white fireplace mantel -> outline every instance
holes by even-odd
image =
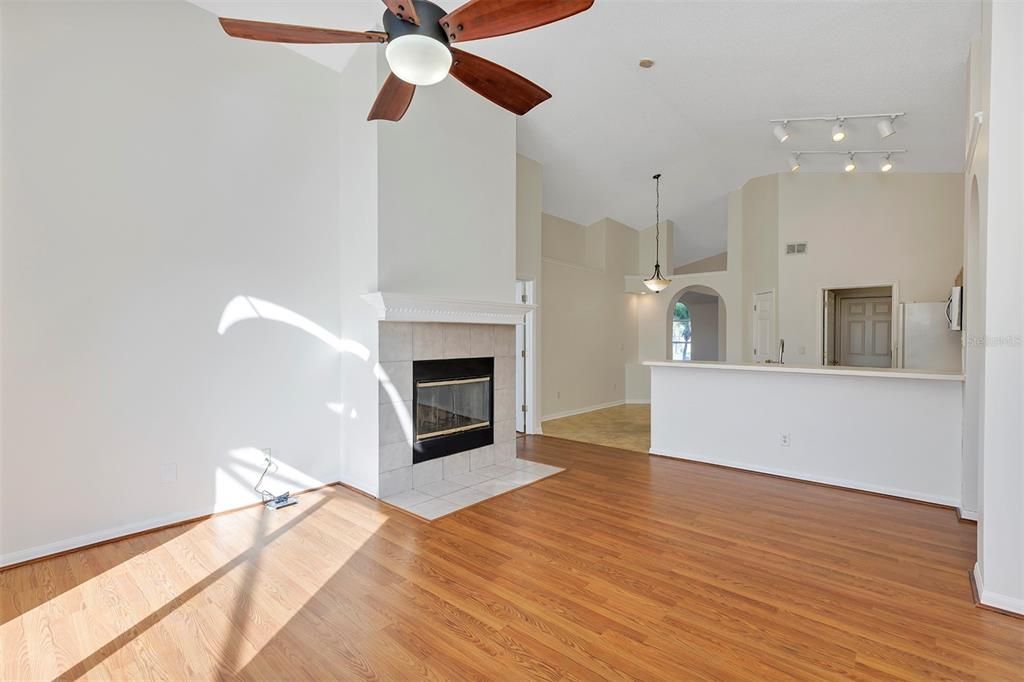
[[[379,320],[384,321],[460,323],[479,324],[523,324],[526,313],[535,309],[536,305],[452,299],[411,294],[384,292],[373,292],[362,295],[363,299],[375,309]]]

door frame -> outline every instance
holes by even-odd
[[[774,357],[774,352],[778,347],[778,341],[779,337],[777,325],[778,315],[778,296],[775,288],[768,288],[770,289],[756,290],[752,292],[752,307],[750,311],[752,317],[751,332],[752,336],[748,339],[751,343],[752,355],[752,361],[756,363],[756,356],[753,352],[756,339],[756,312],[753,307],[758,296],[765,294],[772,294],[772,300],[771,337],[773,341],[773,352],[768,354],[769,358]]]
[[[816,304],[816,334],[817,362],[823,366],[826,352],[825,345],[825,292],[830,290],[843,289],[854,289],[890,287],[892,294],[891,314],[892,318],[890,346],[892,354],[892,368],[902,367],[900,330],[902,326],[900,316],[902,312],[899,294],[899,280],[879,281],[874,281],[832,284],[820,286],[817,291]]]
[[[539,306],[526,312],[524,316],[524,341],[526,352],[524,387],[524,399],[527,409],[525,422],[526,434],[541,434],[541,418],[538,407],[539,401],[539,354],[540,343],[538,317]],[[517,279],[516,295],[516,303],[522,302],[518,295],[520,284],[526,296],[526,303],[535,305],[539,289],[535,279],[525,280]],[[522,410],[522,405],[516,401],[516,411]],[[519,364],[517,357],[515,365],[517,373]],[[516,347],[516,354],[520,350]]]

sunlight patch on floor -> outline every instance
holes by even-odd
[[[82,676],[99,670],[117,677],[157,677],[172,671],[160,669],[169,661],[177,659],[178,671],[189,670],[192,677],[208,677],[241,670],[318,591],[339,572],[388,519],[386,513],[367,513],[364,501],[338,497],[333,488],[303,495],[299,505],[275,512],[259,507],[214,517],[181,531],[170,529],[93,550],[106,552],[112,561],[133,551],[132,543],[154,543],[159,533],[178,533],[164,542],[145,546],[138,553],[94,575],[96,556],[74,553],[34,565],[33,575],[46,575],[53,579],[29,584],[7,584],[14,572],[0,578],[0,585],[21,601],[31,598],[26,590],[40,590],[38,605],[0,625],[0,647],[4,661],[0,666],[0,679],[16,679],[8,673],[31,670],[33,679]],[[25,633],[48,633],[46,651],[24,650]],[[200,660],[181,652],[220,651],[218,656]],[[359,516],[359,522],[338,527],[337,518],[346,516]],[[287,551],[274,551],[287,536]],[[139,659],[152,663],[152,668],[140,667]]]

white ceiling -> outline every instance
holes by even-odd
[[[851,122],[845,148],[907,147],[911,152],[898,158],[897,171],[958,172],[962,167],[965,122],[966,60],[970,41],[980,30],[980,3],[974,0],[704,1],[598,0],[591,10],[567,20],[519,34],[466,43],[462,47],[515,70],[553,93],[553,98],[519,120],[519,152],[544,164],[544,211],[586,225],[607,216],[639,229],[654,223],[652,173],[662,171],[662,216],[675,222],[677,265],[721,252],[725,247],[726,194],[752,177],[784,170],[787,149],[834,149],[825,123],[797,125],[785,146],[775,142],[767,118],[904,111],[895,135],[880,142],[872,121]],[[197,4],[219,15],[359,30],[379,28],[384,5],[377,0],[305,1],[193,0]],[[356,49],[381,49],[368,46],[296,46],[297,51],[340,71]],[[803,171],[835,171],[839,157],[804,160]],[[656,60],[655,68],[643,71],[636,63],[644,56]],[[440,2],[449,10],[457,2]]]

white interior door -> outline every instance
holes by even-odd
[[[776,344],[774,338],[774,310],[775,296],[774,291],[755,293],[752,313],[753,317],[753,362],[763,362],[773,358]]]
[[[857,367],[892,367],[892,297],[872,297],[870,298],[842,298],[840,306],[840,340],[839,359],[841,365]]]

